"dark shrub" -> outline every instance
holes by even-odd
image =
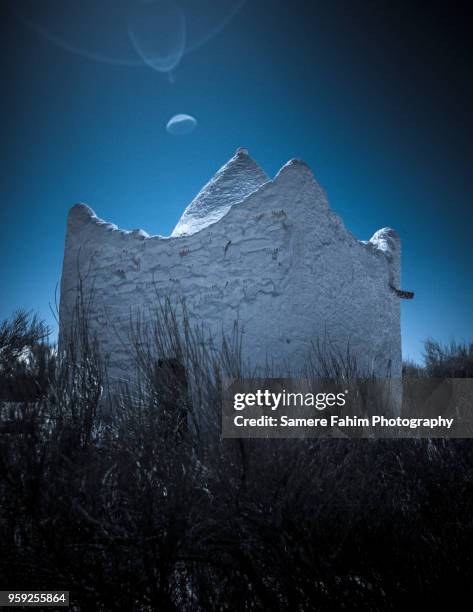
[[[2,588],[69,589],[76,610],[200,610],[396,610],[415,607],[435,609],[455,596],[469,596],[473,575],[473,448],[469,440],[222,440],[219,422],[219,384],[223,375],[243,373],[238,333],[219,348],[208,344],[197,331],[177,325],[176,311],[165,306],[151,326],[136,325],[132,340],[137,366],[136,376],[125,386],[108,390],[95,344],[81,323],[59,362],[48,392],[35,401],[9,405],[10,419],[18,427],[0,432],[0,572]],[[329,358],[329,368],[352,373],[354,365],[348,359],[338,366]]]
[[[54,378],[55,366],[55,356],[54,351],[47,341],[49,336],[49,330],[46,325],[35,317],[24,311],[18,311],[9,319],[0,322],[0,399],[7,401],[29,401],[37,399],[45,394]]]
[[[473,378],[473,342],[460,344],[453,342],[449,345],[443,345],[436,341],[430,339],[425,342],[425,367],[427,376],[435,378]]]

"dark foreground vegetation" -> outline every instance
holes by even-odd
[[[170,611],[253,610],[287,611],[439,609],[462,595],[468,602],[473,586],[473,443],[468,440],[222,440],[219,435],[219,381],[224,374],[241,374],[238,337],[214,351],[205,348],[194,331],[180,332],[172,310],[160,310],[154,328],[147,333],[137,324],[132,340],[139,382],[110,395],[93,342],[81,323],[60,358],[47,344],[47,329],[23,313],[0,325],[0,530],[0,589],[69,590],[76,610]],[[406,364],[407,376],[472,376],[473,346],[442,347],[432,341],[426,345],[426,368]]]

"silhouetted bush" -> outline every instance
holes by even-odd
[[[0,400],[11,401],[30,401],[38,398],[45,394],[54,377],[55,367],[55,355],[52,347],[48,344],[49,330],[46,325],[37,318],[24,311],[18,311],[9,319],[0,322]]]
[[[453,342],[449,345],[443,345],[436,341],[430,339],[425,342],[425,368],[427,376],[437,378],[473,378],[473,342],[467,343],[457,343]]]
[[[231,610],[396,610],[417,606],[431,610],[459,595],[469,596],[473,575],[473,455],[470,440],[223,440],[220,436],[220,383],[223,376],[244,374],[238,331],[220,347],[212,346],[187,324],[180,326],[174,309],[167,304],[158,309],[152,326],[136,322],[130,344],[136,356],[137,372],[129,384],[109,389],[95,343],[82,320],[57,361],[55,375],[48,382],[48,392],[29,402],[2,404],[11,426],[0,433],[0,572],[2,589],[70,589],[76,610],[177,610],[188,611]],[[348,359],[337,369],[354,375],[354,364]]]

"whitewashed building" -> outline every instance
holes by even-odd
[[[91,296],[89,323],[100,344],[112,378],[126,377],[130,370],[130,355],[126,345],[127,331],[131,320],[139,311],[145,318],[159,297],[184,298],[191,321],[205,326],[215,338],[231,331],[236,320],[243,331],[243,354],[254,366],[269,364],[296,375],[303,365],[313,342],[322,341],[328,346],[343,351],[349,346],[360,367],[379,376],[401,377],[400,291],[400,241],[396,231],[386,228],[377,231],[369,241],[358,241],[345,227],[341,219],[330,209],[326,194],[304,161],[292,160],[282,167],[274,179],[270,179],[244,149],[239,149],[202,190],[183,213],[171,236],[150,236],[142,230],[124,231],[102,220],[86,205],[78,204],[69,213],[61,287],[60,312],[60,342],[64,345],[72,319],[80,286],[85,296]]]

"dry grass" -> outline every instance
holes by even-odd
[[[99,355],[84,320],[80,320],[43,393],[33,401],[11,404],[10,426],[0,433],[0,569],[2,588],[69,589],[77,610],[289,610],[394,610],[419,605],[431,609],[459,594],[467,596],[472,580],[473,451],[470,441],[304,440],[223,440],[220,436],[220,382],[222,377],[248,374],[241,357],[241,337],[236,328],[233,337],[217,347],[181,319],[176,309],[166,302],[158,306],[151,326],[136,320],[131,339],[138,374],[131,384],[109,394]],[[358,371],[348,352],[341,361],[326,352],[326,362],[311,366],[313,375],[353,377]]]

